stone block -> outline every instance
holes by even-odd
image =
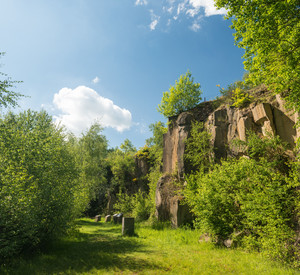
[[[131,236],[135,235],[134,234],[134,218],[130,217],[123,217],[122,220],[122,235]]]
[[[95,218],[95,222],[100,222],[101,220],[101,215],[96,215]]]
[[[272,110],[270,104],[266,103],[262,103],[262,104],[257,105],[252,111],[254,122],[258,124],[263,124],[264,121],[268,120],[271,122],[273,122],[273,117]]]
[[[119,214],[114,214],[113,217],[113,222],[116,224],[121,224],[122,223],[123,213],[117,213]]]
[[[106,217],[105,215],[105,222],[110,222],[111,220],[111,215],[107,215]]]

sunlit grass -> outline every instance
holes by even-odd
[[[16,259],[11,264],[7,264],[0,269],[0,274],[112,274],[116,273],[129,274],[161,274],[165,273],[178,274],[300,274],[295,270],[289,269],[263,258],[260,254],[252,253],[247,253],[232,249],[219,249],[208,243],[198,243],[199,235],[198,231],[180,229],[176,230],[167,228],[160,230],[155,230],[143,225],[136,225],[136,237],[122,237],[121,232],[121,226],[101,222],[97,223],[87,219],[78,220],[79,231],[71,237],[55,243],[45,252],[35,256],[21,259]]]

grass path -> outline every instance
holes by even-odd
[[[146,226],[138,225],[136,229],[137,237],[121,237],[121,226],[103,223],[97,223],[88,219],[82,219],[78,221],[79,231],[75,236],[55,243],[47,249],[47,253],[42,253],[33,257],[16,260],[10,265],[0,267],[0,274],[162,274],[166,273],[171,274],[272,274],[300,274],[300,272],[291,269],[287,269],[280,265],[262,258],[260,254],[251,254],[231,249],[218,249],[207,243],[198,243],[199,234],[195,231],[182,229],[174,230],[170,229],[154,230]]]

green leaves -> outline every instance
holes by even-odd
[[[61,129],[54,126],[51,117],[44,112],[28,111],[18,114],[8,113],[0,122],[0,221],[0,239],[5,241],[0,243],[0,258],[9,257],[27,248],[33,247],[64,233],[74,218],[74,204],[76,193],[76,180],[78,173],[73,158],[69,151]]]
[[[252,101],[253,97],[248,94],[248,93],[243,91],[238,87],[232,91],[232,98],[233,102],[232,106],[239,108],[240,107],[244,107]]]
[[[9,106],[15,107],[17,105],[17,101],[22,95],[18,93],[11,91],[11,88],[13,88],[15,84],[20,83],[22,82],[20,81],[14,81],[4,73],[0,72],[0,77],[4,79],[1,80],[0,78],[0,107],[5,107],[5,108]],[[0,58],[5,54],[2,52],[0,52]]]
[[[194,83],[194,79],[189,71],[185,75],[181,75],[179,79],[175,81],[175,85],[170,87],[169,91],[164,92],[161,103],[158,106],[158,111],[167,118],[177,115],[184,111],[186,111],[195,107],[199,104],[202,98],[201,97],[202,92],[200,89],[200,83]]]
[[[211,135],[205,130],[202,122],[195,121],[192,124],[190,135],[186,142],[186,149],[184,157],[185,161],[186,172],[189,171],[195,172],[198,171],[207,171],[212,168],[213,162],[213,147],[211,143]]]
[[[290,168],[286,152],[287,146],[277,137],[272,136],[261,139],[253,133],[248,133],[247,142],[241,141],[236,143],[244,149],[245,156],[238,159],[231,159],[214,165],[208,172],[201,168],[197,173],[187,176],[187,186],[184,192],[187,204],[190,206],[196,217],[196,224],[203,232],[211,234],[220,243],[227,239],[233,240],[234,245],[262,251],[272,257],[294,264],[299,264],[300,256],[297,245],[294,241],[299,209],[299,166],[295,164]],[[197,164],[197,153],[194,160]],[[206,150],[200,150],[200,155]],[[200,168],[204,165],[200,161]]]
[[[245,50],[244,59],[244,68],[250,72],[249,76],[249,80],[255,85],[263,83],[276,93],[281,93],[286,92],[284,95],[290,106],[300,110],[300,18],[299,1],[295,0],[285,1],[268,1],[262,0],[254,1],[238,0],[240,1],[224,0],[215,0],[216,4],[219,8],[224,7],[229,10],[227,18],[232,18],[232,27],[236,32],[234,35],[236,44]]]

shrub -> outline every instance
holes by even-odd
[[[129,215],[134,217],[138,221],[142,221],[147,220],[150,216],[151,205],[149,195],[148,195],[143,192],[139,190],[136,194],[130,195],[126,193],[121,193],[120,191],[117,197],[117,201],[114,207],[117,211],[121,212],[125,215]]]
[[[232,98],[233,102],[232,106],[239,108],[240,107],[244,107],[252,101],[253,97],[246,92],[241,89],[242,88],[237,87],[236,89],[232,91]]]
[[[197,218],[196,225],[204,232],[212,234],[219,243],[228,238],[234,239],[237,245],[250,249],[255,249],[262,250],[272,257],[291,262],[296,262],[299,255],[294,254],[295,246],[293,246],[295,235],[294,229],[295,223],[296,203],[299,199],[299,195],[295,189],[299,185],[298,180],[292,181],[275,170],[272,164],[262,158],[258,161],[246,158],[242,158],[238,160],[223,161],[221,165],[216,165],[212,172],[205,174],[201,174],[188,178],[188,184],[185,193],[187,203],[189,204]]]
[[[244,154],[252,159],[259,161],[261,157],[265,159],[269,162],[272,163],[274,168],[275,168],[282,173],[287,174],[289,170],[288,164],[290,157],[287,153],[287,149],[291,149],[289,144],[287,142],[283,142],[279,136],[274,136],[269,133],[263,137],[259,137],[256,133],[249,131],[247,134],[247,141],[238,140],[238,139],[232,142],[231,146],[238,146],[242,150]]]
[[[17,115],[10,113],[0,120],[0,237],[0,258],[7,258],[25,249],[34,247],[62,234],[65,233],[74,217],[73,207],[76,195],[76,182],[77,172],[73,157],[70,153],[61,129],[56,127],[52,123],[52,118],[44,112],[27,111]]]
[[[195,172],[199,170],[207,171],[212,167],[213,163],[213,147],[211,143],[211,135],[205,130],[202,122],[193,121],[190,133],[190,137],[186,141],[186,149],[184,157],[185,159],[185,167],[187,167],[187,170],[193,171]]]

